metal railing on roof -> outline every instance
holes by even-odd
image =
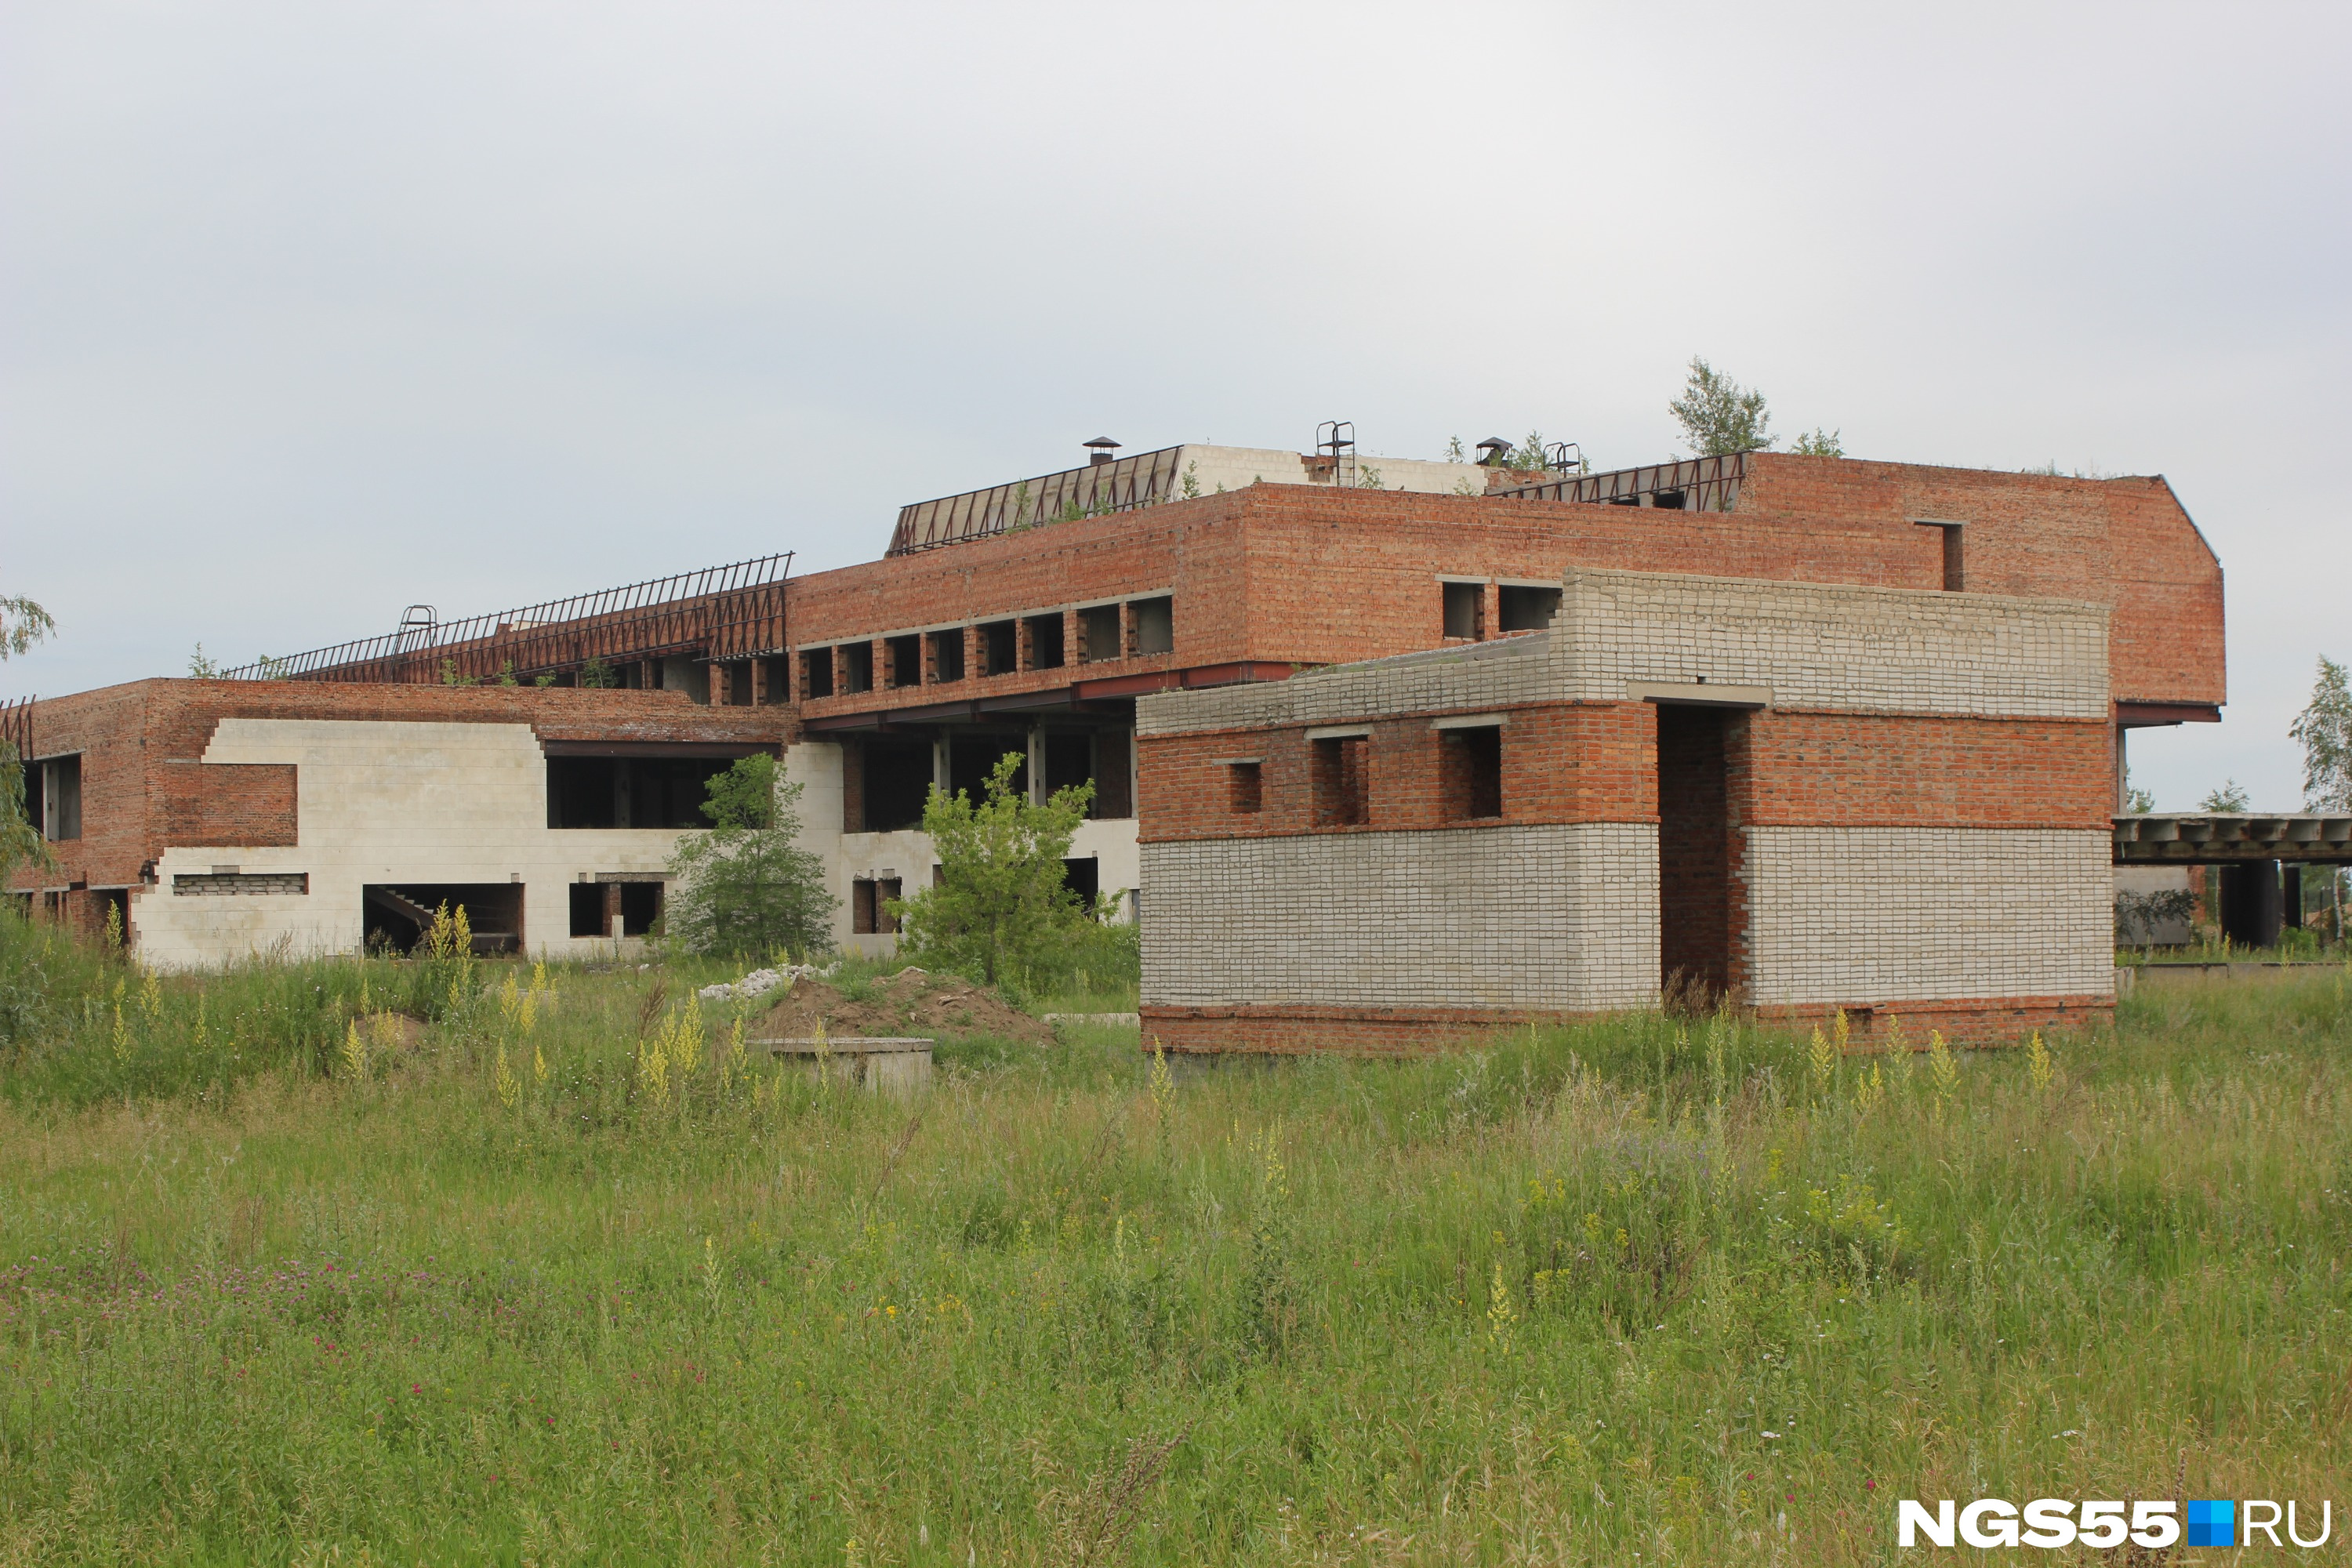
[[[1603,504],[1648,505],[1683,510],[1729,511],[1734,509],[1745,470],[1745,451],[1669,463],[1588,474],[1566,474],[1558,479],[1493,492],[1499,496]]]
[[[1181,481],[1176,460],[1183,448],[1176,447],[903,506],[886,555],[896,556],[1047,523],[1138,509],[1177,498]]]
[[[450,622],[409,620],[394,632],[278,658],[266,658],[223,672],[226,679],[398,682],[437,679],[446,673],[461,678],[492,679],[509,670],[519,677],[578,667],[594,658],[615,662],[685,653],[713,659],[744,658],[784,652],[784,586],[793,552],[786,552]]]

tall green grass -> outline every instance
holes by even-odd
[[[304,1025],[309,1044],[234,1080],[164,1072],[89,1094],[52,1050],[20,1047],[0,1118],[0,1561],[366,1561],[938,1563],[1886,1562],[1895,1497],[2169,1497],[2184,1454],[2195,1496],[2346,1497],[2352,1400],[2352,997],[2342,972],[2243,991],[2216,986],[2127,1001],[2113,1034],[2022,1052],[1846,1058],[1740,1023],[1630,1016],[1442,1058],[1168,1070],[1123,1031],[1077,1029],[1050,1050],[960,1045],[928,1099],[895,1103],[732,1053],[729,1009],[688,1007],[694,973],[493,968],[420,1030]],[[211,1027],[229,996],[287,999],[297,969],[183,984]]]

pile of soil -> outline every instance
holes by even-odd
[[[1051,1026],[1010,1006],[991,993],[957,976],[935,974],[911,966],[875,983],[865,1000],[854,1002],[824,980],[799,979],[748,1032],[771,1039],[812,1036],[820,1017],[829,1037],[950,1037],[983,1036],[1045,1045],[1054,1039]]]

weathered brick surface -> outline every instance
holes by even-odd
[[[2112,698],[2137,700],[2220,703],[2224,694],[2221,568],[2162,479],[2086,480],[1755,454],[1737,511],[1715,513],[1270,484],[795,578],[788,593],[790,637],[799,647],[964,626],[1014,616],[1064,614],[1069,665],[984,677],[970,658],[965,679],[807,703],[807,717],[1058,689],[1074,683],[1249,661],[1314,666],[1379,658],[1444,644],[1441,576],[1483,579],[1486,626],[1495,626],[1495,583],[1554,584],[1574,566],[1937,591],[1943,584],[1942,532],[1910,520],[1934,516],[1966,524],[1969,593],[2081,599],[2114,608]],[[1086,665],[1076,607],[1166,591],[1174,593],[1175,652]]]
[[[1373,1047],[1536,1016],[1591,1013],[1652,1000],[1668,972],[1770,1010],[1929,1006],[1969,1020],[2112,1005],[2107,902],[2106,610],[2093,604],[1578,571],[1567,575],[1561,613],[1548,634],[1302,674],[1278,685],[1152,696],[1141,701],[1147,1016],[1181,1035],[1181,1048],[1294,1048],[1310,1026]],[[1502,815],[1469,825],[1448,816],[1444,721],[1476,715],[1501,726]],[[1369,731],[1369,813],[1361,826],[1323,826],[1311,810],[1316,732]],[[1673,706],[1664,756],[1660,706],[1628,698],[1629,682],[1704,697],[1711,687],[1769,692],[1769,709]],[[1260,809],[1234,812],[1231,769],[1255,763]]]
[[[153,679],[41,701],[33,709],[34,753],[41,757],[78,753],[82,757],[83,837],[52,845],[56,870],[19,870],[17,888],[140,888],[142,874],[174,846],[291,847],[299,841],[294,767],[278,763],[222,764],[203,760],[223,719],[529,724],[541,740],[640,743],[781,744],[790,725],[784,710],[699,707],[677,691]],[[83,894],[68,892],[68,918],[87,920]]]

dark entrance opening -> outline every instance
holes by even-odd
[[[919,826],[933,778],[933,748],[930,741],[897,737],[876,737],[864,742],[861,831],[884,832]]]
[[[438,910],[445,905],[453,912],[462,908],[466,913],[473,953],[485,956],[520,951],[523,938],[523,885],[510,882],[485,884],[430,884],[362,885],[362,900],[367,944],[373,950],[414,951],[430,928]]]
[[[2232,946],[2257,948],[2277,946],[2284,921],[2284,901],[2278,861],[2260,860],[2221,867],[2221,927]]]
[[[1029,739],[1024,732],[1017,731],[959,731],[950,736],[949,763],[949,794],[967,794],[976,805],[986,798],[985,781],[1005,753],[1019,754],[1024,760],[1013,776],[1013,786],[1016,793],[1027,789],[1026,761]]]
[[[1667,1005],[1693,1010],[1711,1010],[1730,989],[1733,927],[1727,731],[1745,715],[1721,708],[1662,704],[1657,709],[1657,761],[1661,934],[1660,972]]]

